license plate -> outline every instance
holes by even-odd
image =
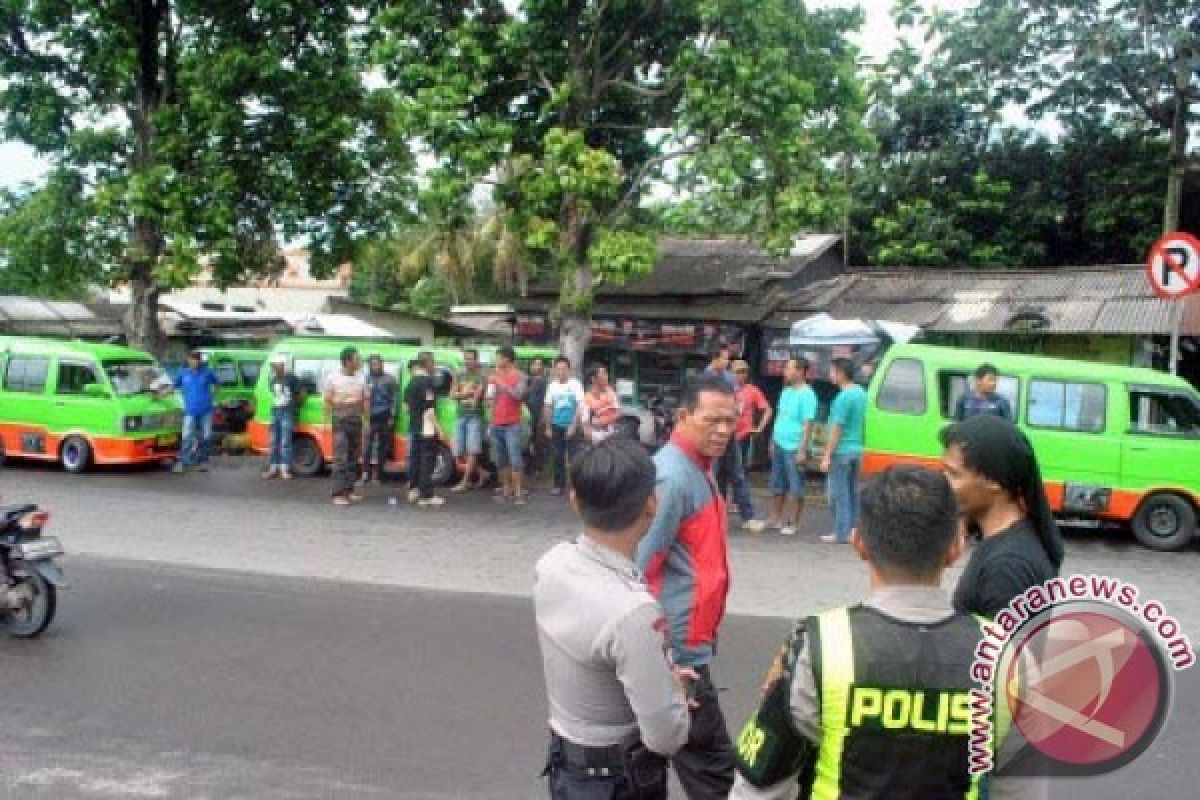
[[[173,446],[178,443],[179,439],[177,435],[165,435],[157,437],[156,444],[161,447]]]

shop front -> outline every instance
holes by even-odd
[[[751,326],[718,321],[642,318],[629,315],[596,315],[592,323],[589,346],[585,352],[584,370],[599,365],[606,366],[614,386],[624,403],[644,408],[663,401],[672,408],[679,402],[683,385],[689,377],[703,371],[718,348],[724,344],[732,347],[736,356],[745,357],[751,353],[751,342],[758,337]],[[556,334],[546,313],[525,311],[517,315],[516,334],[519,341],[530,344],[551,344],[556,342]]]

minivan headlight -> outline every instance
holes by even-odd
[[[144,426],[144,419],[140,416],[127,416],[123,418],[123,426],[125,431],[130,432],[141,430]]]

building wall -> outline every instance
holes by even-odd
[[[935,344],[1008,353],[1023,353],[1111,364],[1138,366],[1149,366],[1147,350],[1141,345],[1145,337],[1126,335],[1078,335],[1019,333],[936,334],[926,334],[925,341]]]

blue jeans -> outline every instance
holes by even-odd
[[[497,467],[501,469],[510,468],[519,471],[523,468],[522,437],[522,429],[520,424],[501,426],[492,426],[491,430],[493,451],[492,456]]]
[[[829,487],[829,496],[834,518],[834,532],[839,542],[848,542],[851,532],[857,524],[859,515],[858,476],[861,464],[861,455],[836,455],[832,458],[828,477]]]
[[[458,457],[481,454],[483,449],[483,420],[480,416],[466,415],[461,412],[456,421],[454,444],[454,455]]]
[[[290,468],[294,419],[290,409],[273,409],[270,427],[270,450],[269,463],[270,467]]]
[[[718,460],[716,466],[716,479],[721,496],[726,498],[731,488],[735,505],[742,520],[747,523],[757,517],[742,461],[742,449],[736,439],[732,439],[723,454]]]
[[[801,467],[796,463],[797,451],[783,449],[776,444],[773,448],[771,459],[771,479],[770,483],[772,494],[777,497],[783,496],[804,499],[806,486],[804,473]]]
[[[180,463],[185,467],[207,463],[210,455],[210,443],[213,427],[213,412],[198,415],[185,414],[182,429],[182,445],[180,455]]]

